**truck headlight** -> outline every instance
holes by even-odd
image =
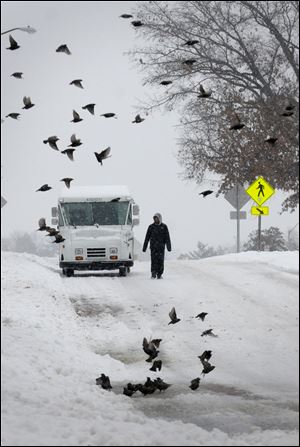
[[[118,248],[117,247],[113,247],[109,249],[110,254],[117,254],[118,252]]]
[[[75,255],[83,255],[83,249],[81,248],[75,248]]]

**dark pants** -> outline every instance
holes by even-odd
[[[158,274],[156,275],[162,275],[164,270],[164,250],[153,250],[152,248],[151,253],[151,271],[152,275]]]

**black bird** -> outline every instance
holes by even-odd
[[[154,383],[156,387],[159,391],[165,390],[172,385],[165,382],[160,378],[159,377],[154,380]]]
[[[83,79],[76,79],[69,83],[69,85],[73,85],[82,89],[83,89],[83,85],[81,84],[82,80]]]
[[[105,118],[109,118],[113,117],[118,118],[114,115],[117,115],[114,113],[105,113],[99,116],[104,116]]]
[[[38,222],[39,227],[37,231],[48,231],[48,229],[51,228],[46,225],[46,222],[45,218],[40,218]]]
[[[32,104],[31,99],[32,98],[28,97],[24,96],[23,99],[24,106],[23,109],[28,109],[34,106],[36,104]]]
[[[183,45],[192,46],[196,44],[197,43],[199,43],[199,40],[190,40],[186,41]]]
[[[73,112],[73,120],[70,121],[76,123],[82,121],[82,117],[81,119],[80,116],[74,109]]]
[[[152,339],[152,343],[158,348],[159,348],[160,342],[163,340],[161,339]]]
[[[73,182],[73,178],[64,178],[59,181],[64,181],[67,188],[69,189],[70,188],[70,184],[72,180]]]
[[[98,378],[96,378],[96,383],[97,385],[101,385],[102,388],[108,390],[112,389],[112,388],[109,377],[102,373],[100,377]]]
[[[123,390],[123,394],[127,396],[132,397],[132,395],[136,392],[127,388],[129,387],[124,387]]]
[[[92,104],[88,104],[82,107],[82,109],[86,109],[87,110],[93,115],[94,115],[94,108],[96,104],[94,103],[90,103]]]
[[[107,148],[100,152],[101,153],[94,152],[94,153],[96,157],[98,162],[102,164],[100,165],[103,165],[102,161],[107,158],[108,158],[110,153],[111,149],[112,148],[108,147]]]
[[[286,111],[290,111],[295,109],[295,105],[291,103],[291,101],[290,100],[286,100],[284,104],[285,109]]]
[[[139,387],[139,384],[133,385],[135,384],[128,383],[127,385],[127,389],[134,392],[138,391]]]
[[[120,198],[121,197],[116,197],[118,198],[115,198],[109,201],[112,202],[119,202]]]
[[[146,119],[142,118],[141,118],[139,114],[137,116],[136,114],[135,120],[131,122],[134,123],[140,123]]]
[[[74,161],[73,152],[76,150],[72,148],[68,149],[66,149],[60,152],[63,154],[67,154],[68,158],[72,161]]]
[[[21,72],[15,72],[12,74],[10,75],[18,79],[23,79],[22,77],[23,73]]]
[[[20,48],[20,47],[13,37],[10,34],[9,37],[10,47],[7,47],[7,49],[11,50],[15,50],[19,48]]]
[[[281,116],[283,116],[288,117],[293,115],[295,113],[291,110],[285,110],[282,114],[281,112]]]
[[[174,324],[180,321],[179,317],[178,319],[177,317],[176,310],[175,312],[175,307],[173,307],[169,313],[169,316],[171,320],[168,324],[168,325],[170,324]]]
[[[45,144],[49,143],[49,146],[54,149],[57,150],[59,150],[56,143],[59,139],[57,136],[50,136],[47,140],[43,140],[44,145]]]
[[[138,27],[143,26],[143,23],[139,20],[135,20],[130,23],[135,27]]]
[[[208,313],[204,312],[202,312],[195,317],[196,318],[200,318],[203,322],[205,318]]]
[[[46,227],[46,231],[49,233],[45,236],[55,236],[59,234],[59,231],[54,228],[48,227]]]
[[[199,356],[198,357],[200,360],[203,365],[204,360],[205,361],[207,361],[211,358],[212,354],[212,351],[210,350],[206,350]]]
[[[153,364],[149,370],[151,371],[155,371],[155,373],[157,369],[158,370],[160,371],[162,366],[162,361],[160,360],[154,360]]]
[[[160,84],[166,86],[173,83],[171,82],[173,81],[167,80],[165,81],[161,81]]]
[[[212,92],[211,90],[206,91],[202,85],[201,83],[200,86],[200,94],[197,96],[200,98],[207,98],[211,96]]]
[[[145,395],[149,394],[153,394],[156,390],[156,386],[154,385],[148,386],[140,384],[139,383],[139,387],[138,389],[141,393]]]
[[[81,144],[81,139],[77,139],[75,134],[72,134],[70,138],[71,142],[71,144],[67,146],[70,147],[77,147],[81,145],[82,143]]]
[[[68,55],[71,55],[71,53],[67,45],[65,44],[63,44],[59,46],[56,50],[56,52],[62,52]]]
[[[210,335],[211,336],[215,336],[216,338],[216,335],[212,333],[213,329],[209,329],[204,331],[203,331],[201,335],[202,336]]]
[[[276,142],[278,139],[279,138],[273,137],[268,136],[264,141],[267,143],[271,144],[273,146]]]
[[[54,243],[60,243],[64,241],[65,241],[65,237],[64,239],[61,234],[54,234],[55,238],[56,239],[52,242]]]
[[[216,366],[213,366],[207,361],[203,362],[202,361],[203,368],[202,373],[203,375],[207,374],[212,371],[215,367]]]
[[[200,382],[200,378],[198,378],[200,377],[196,378],[192,380],[191,379],[191,384],[189,386],[192,390],[196,390],[199,386]]]
[[[207,197],[206,196],[213,193],[213,191],[211,190],[206,190],[198,194],[201,195],[202,193],[203,197]]]
[[[120,15],[119,17],[127,19],[129,18],[133,18],[133,15],[124,13],[125,14]]]
[[[147,359],[146,358],[146,362],[152,362],[152,360],[156,358],[159,352],[156,348],[153,342],[150,340],[148,341],[144,336],[143,341],[143,348],[144,352],[150,357]]]
[[[11,113],[7,115],[6,116],[6,117],[10,117],[17,120],[20,115],[19,113]]]
[[[240,119],[236,113],[234,111],[234,121],[233,119],[232,123],[230,127],[230,130],[237,130],[241,129],[246,125],[242,123],[241,123]]]
[[[182,63],[190,67],[197,61],[194,59],[188,59],[182,62]]]
[[[51,187],[47,184],[45,184],[43,185],[37,190],[36,189],[36,193],[37,191],[41,191],[44,192],[49,190],[53,188]]]

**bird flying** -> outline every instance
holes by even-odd
[[[237,130],[241,129],[246,125],[242,123],[241,122],[239,116],[234,112],[234,118],[230,127],[230,130]]]
[[[71,55],[71,53],[67,45],[65,44],[63,44],[59,46],[56,50],[56,52],[60,52],[64,53],[68,55]]]
[[[158,369],[160,372],[162,365],[162,361],[160,360],[154,360],[153,364],[151,368],[148,370],[156,372]]]
[[[133,18],[133,15],[124,13],[125,14],[120,15],[119,17],[127,19],[129,18]]]
[[[10,75],[18,79],[23,79],[22,77],[23,73],[21,72],[15,72]]]
[[[203,197],[207,197],[206,196],[213,193],[213,191],[211,190],[206,190],[198,194],[201,195],[202,193]]]
[[[207,98],[211,96],[212,92],[211,90],[206,91],[202,85],[201,83],[200,86],[200,94],[197,96],[200,98]]]
[[[171,320],[168,324],[168,325],[170,324],[174,324],[180,321],[179,317],[178,319],[177,317],[176,310],[175,312],[175,307],[173,307],[169,313],[169,316]]]
[[[200,382],[200,378],[198,378],[200,377],[196,378],[192,380],[191,379],[191,384],[189,386],[192,390],[196,390],[199,386]]]
[[[70,188],[70,184],[72,180],[73,182],[73,178],[64,178],[59,181],[64,181],[67,188],[69,189]]]
[[[139,20],[135,20],[130,23],[135,27],[138,27],[143,26],[143,23]]]
[[[93,115],[94,115],[94,108],[96,104],[92,103],[90,104],[88,104],[82,107],[82,109],[86,109],[87,110]]]
[[[67,147],[76,147],[81,145],[82,143],[81,144],[81,139],[77,139],[75,134],[72,134],[70,138],[71,142],[71,144]]]
[[[69,85],[73,85],[77,87],[82,89],[84,88],[82,84],[81,85],[82,79],[77,79],[72,81],[71,81]]]
[[[11,50],[15,50],[19,48],[20,48],[20,47],[13,37],[10,34],[9,37],[10,47],[7,47],[7,49]]]
[[[37,191],[41,191],[44,192],[49,190],[53,188],[51,187],[47,184],[45,184],[43,185],[37,190],[36,189],[36,193]]]
[[[137,116],[136,114],[135,120],[131,122],[134,123],[140,123],[146,119],[142,118],[141,118],[139,114]]]
[[[276,142],[278,139],[279,138],[273,137],[268,136],[264,141],[267,143],[268,143],[273,146]]]
[[[28,97],[24,96],[23,99],[24,106],[23,109],[28,109],[34,106],[36,104],[32,104],[31,99],[32,98]]]
[[[46,219],[42,217],[42,218],[39,219],[38,223],[39,227],[37,231],[45,231],[49,229],[50,227],[49,228],[46,224]]]
[[[76,150],[72,148],[68,148],[70,149],[66,149],[60,152],[63,154],[66,154],[71,161],[74,161],[73,152]]]
[[[202,312],[198,314],[195,318],[200,318],[203,322],[205,318],[205,316],[209,313],[204,312]]]
[[[50,136],[47,140],[43,140],[44,145],[45,144],[49,143],[49,146],[54,149],[57,150],[59,150],[56,143],[59,139],[57,136]]]
[[[10,117],[17,120],[20,115],[19,113],[11,113],[7,115],[6,116],[6,117]]]
[[[96,156],[97,160],[101,165],[103,164],[102,161],[107,158],[108,158],[110,153],[111,149],[112,148],[108,147],[107,148],[100,152],[101,153],[94,152],[95,156]]]
[[[150,362],[156,358],[159,352],[156,348],[153,342],[150,340],[148,341],[144,336],[143,340],[143,344],[142,344],[144,352],[150,357],[145,361]]]
[[[161,81],[160,84],[166,86],[173,83],[171,82],[173,81],[167,80],[163,81]]]
[[[108,118],[115,117],[116,119],[115,113],[105,113],[99,116],[105,116],[103,117]]]
[[[213,329],[210,329],[203,331],[201,335],[201,336],[205,336],[208,335],[216,337],[216,335],[212,333]]]
[[[197,43],[199,43],[199,40],[190,40],[186,41],[183,45],[192,46],[196,44]]]
[[[74,109],[73,112],[73,120],[71,120],[71,122],[75,122],[74,123],[82,121],[82,117],[81,119],[80,116]]]

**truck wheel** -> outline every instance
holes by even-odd
[[[127,274],[130,273],[130,267],[126,267]]]
[[[72,269],[66,269],[66,276],[69,277],[74,276],[74,270]]]
[[[119,276],[122,276],[123,277],[127,275],[126,267],[125,266],[121,266],[119,269]]]
[[[62,270],[62,274],[65,275],[66,275],[66,269],[63,268]]]

